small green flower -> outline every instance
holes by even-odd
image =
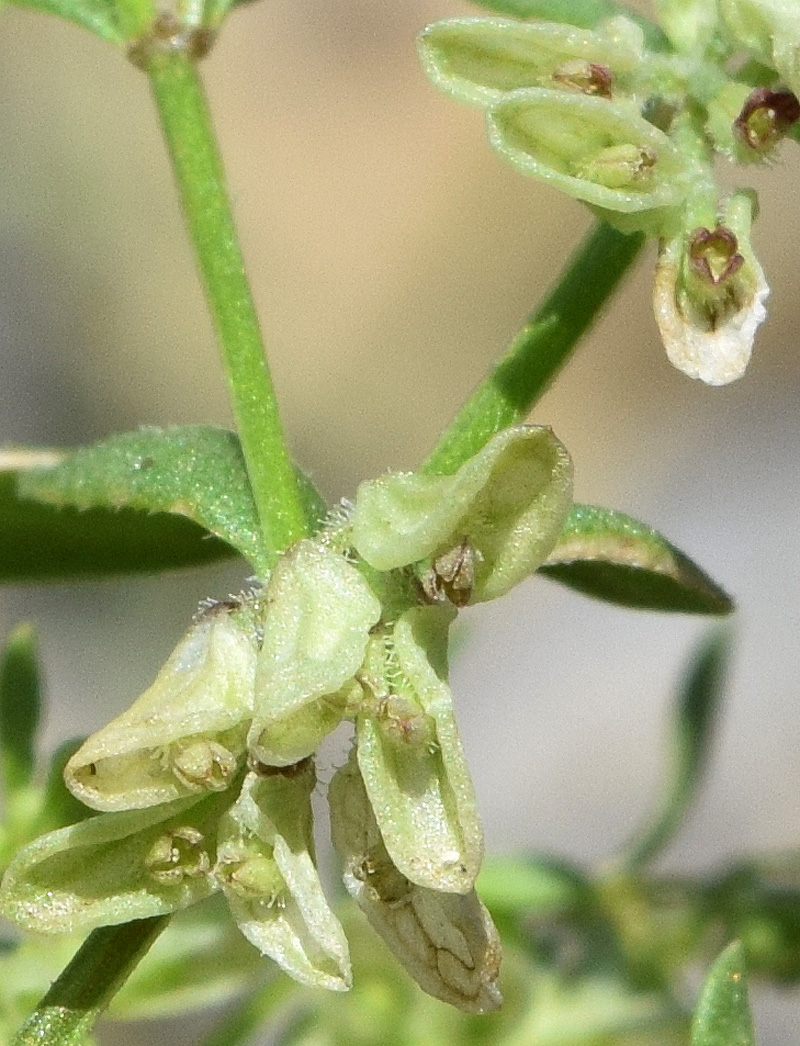
[[[468,893],[473,887],[483,855],[483,836],[473,788],[455,721],[451,693],[446,681],[447,630],[456,612],[447,607],[418,607],[405,612],[392,628],[372,641],[372,657],[366,661],[365,683],[374,696],[357,719],[357,749],[358,763],[373,810],[392,861],[404,876],[421,887],[457,893]]]
[[[635,69],[642,60],[643,44],[641,29],[623,16],[609,20],[593,32],[555,23],[525,23],[508,19],[462,18],[437,22],[424,29],[418,38],[418,47],[424,69],[434,85],[461,101],[481,106],[492,105],[513,90],[532,87],[547,88],[574,93],[612,97],[626,84],[625,75]]]
[[[286,553],[276,565],[266,590],[262,641],[255,678],[255,708],[247,744],[255,759],[269,765],[290,765],[313,753],[324,737],[340,723],[349,708],[358,703],[362,691],[353,678],[364,659],[370,629],[382,615],[380,603],[357,568],[336,551],[311,541],[301,541]]]
[[[244,754],[246,729],[252,714],[257,645],[254,629],[245,612],[234,611],[225,603],[205,611],[177,646],[153,683],[126,712],[92,735],[70,759],[65,770],[65,781],[72,792],[86,804],[101,811],[141,808],[208,791],[227,789]]]
[[[557,539],[571,504],[571,462],[565,449],[549,429],[524,426],[503,430],[451,477],[415,473],[391,474],[360,484],[352,519],[352,541],[357,552],[375,570],[384,571],[419,564],[422,575],[441,557],[467,542],[473,562],[469,597],[460,601],[474,603],[501,596],[539,567]]]
[[[215,876],[227,898],[233,916],[246,938],[299,982],[335,990],[347,990],[352,983],[347,942],[341,926],[330,909],[324,895],[315,864],[312,826],[311,795],[317,781],[311,759],[294,767],[247,775],[239,797],[220,823]]]

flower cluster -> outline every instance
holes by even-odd
[[[470,1012],[487,1012],[500,1004],[498,935],[474,888],[483,852],[482,830],[447,683],[447,636],[458,607],[499,596],[539,567],[559,536],[571,504],[571,465],[567,452],[547,428],[520,427],[500,433],[453,475],[393,474],[362,484],[354,501],[314,538],[299,541],[278,560],[265,586],[246,598],[205,608],[148,689],[129,710],[89,738],[66,765],[65,781],[77,798],[101,813],[36,840],[16,855],[2,883],[3,912],[27,929],[44,932],[76,931],[176,911],[221,890],[243,935],[300,982],[338,990],[349,988],[351,973],[346,937],[322,890],[315,861],[311,796],[317,785],[314,755],[323,739],[346,719],[354,724],[355,743],[348,762],[334,776],[328,792],[334,846],[343,861],[345,886],[378,932],[426,992]]]
[[[659,238],[659,257],[653,294],[656,318],[669,358],[682,372],[716,386],[740,378],[748,362],[756,330],[765,317],[768,286],[750,245],[750,228],[757,209],[753,191],[738,191],[723,200],[716,183],[713,164],[718,154],[740,165],[770,161],[783,137],[793,133],[800,114],[800,3],[796,0],[660,0],[655,4],[662,27],[622,15],[598,21],[592,28],[494,18],[460,18],[436,23],[423,30],[418,43],[423,64],[433,83],[458,99],[486,110],[490,143],[519,172],[544,181],[585,203],[623,233],[640,231]],[[586,19],[585,7],[576,5],[576,16]]]

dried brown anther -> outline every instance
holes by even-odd
[[[716,286],[726,281],[740,269],[744,262],[744,258],[738,251],[738,243],[735,235],[726,227],[718,226],[713,230],[702,228],[696,229],[689,238],[688,257],[692,270],[706,282]]]
[[[800,102],[794,93],[786,89],[774,91],[767,88],[759,88],[751,93],[733,124],[734,135],[746,146],[758,152],[766,152],[784,137],[800,117]]]

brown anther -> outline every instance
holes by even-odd
[[[699,228],[692,233],[689,239],[688,256],[690,265],[694,272],[706,282],[718,286],[727,280],[739,270],[744,262],[744,258],[738,251],[738,242],[736,236],[728,229],[718,225],[714,230]]]
[[[585,94],[607,98],[612,98],[613,76],[610,69],[600,65],[577,59],[565,63],[553,72],[552,79],[557,83]]]
[[[475,573],[475,552],[465,536],[458,545],[437,557],[430,568],[424,572],[420,580],[423,592],[428,602],[437,603],[448,601],[458,608],[467,605],[472,595]]]
[[[794,93],[786,89],[775,91],[765,88],[759,88],[751,93],[733,124],[734,135],[746,146],[757,152],[766,152],[785,136],[800,117],[800,101]]]
[[[146,68],[152,59],[160,55],[165,56],[176,53],[183,53],[194,59],[203,58],[210,50],[215,38],[214,31],[206,27],[188,26],[182,23],[171,13],[162,13],[155,20],[147,33],[138,40],[132,42],[128,49],[128,57],[133,63],[141,68]]]

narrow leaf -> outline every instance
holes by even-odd
[[[12,632],[4,648],[0,662],[0,774],[6,801],[17,791],[30,783],[35,767],[35,739],[40,716],[40,688],[36,638],[32,625],[24,624]]]
[[[739,942],[734,942],[725,949],[716,960],[704,984],[692,1026],[691,1046],[754,1046],[754,1034],[748,999],[743,948]]]
[[[0,456],[0,503],[9,506],[0,528],[4,546],[14,550],[12,563],[0,564],[0,576],[9,580],[34,579],[156,570],[214,560],[238,551],[259,570],[268,560],[240,446],[236,434],[210,427],[196,426],[169,430],[148,429],[119,435],[96,445],[71,452],[7,452]],[[304,505],[310,520],[319,520],[326,509],[310,482],[300,475]],[[63,511],[42,510],[41,505],[57,507]],[[39,505],[30,505],[20,498],[34,499]],[[43,554],[45,566],[38,565],[37,556]],[[163,518],[165,512],[179,519]]]
[[[110,43],[120,45],[124,43],[124,37],[117,20],[113,4],[103,0],[9,0],[15,6],[27,8],[58,16],[93,32]]]
[[[630,866],[640,866],[663,850],[678,829],[688,808],[696,795],[705,771],[722,691],[728,651],[728,635],[716,632],[703,642],[692,661],[678,696],[669,741],[671,763],[663,796],[656,814],[630,847],[626,863]]]
[[[47,458],[50,464],[54,456],[34,453],[14,454],[0,454],[0,583],[13,584],[51,582],[82,578],[97,578],[136,573],[156,573],[166,570],[199,565],[230,557],[235,554],[229,545],[215,538],[187,518],[130,510],[57,508],[22,499],[16,488],[21,466],[16,463],[23,455],[25,460]]]
[[[708,575],[652,528],[622,513],[596,506],[575,504],[558,541],[539,572],[579,591],[615,604],[633,608],[690,613],[725,615],[733,610],[733,601]]]

